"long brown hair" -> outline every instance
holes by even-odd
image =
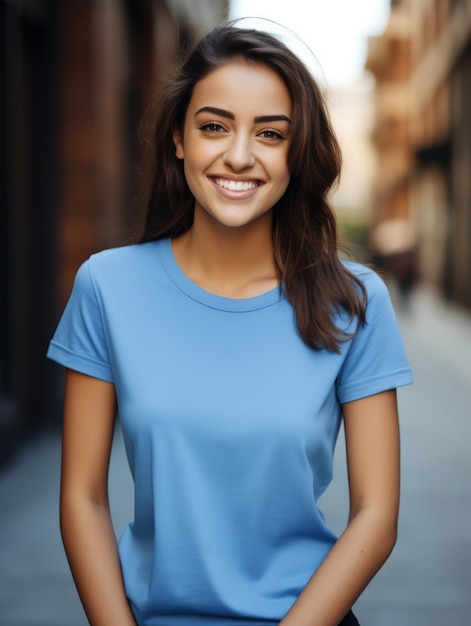
[[[352,337],[333,323],[333,313],[343,311],[360,324],[365,324],[366,293],[361,281],[347,269],[338,257],[335,217],[326,196],[340,174],[341,158],[339,146],[332,128],[321,91],[305,65],[277,38],[263,31],[243,29],[227,25],[217,27],[203,37],[150,105],[143,122],[141,136],[144,160],[143,178],[140,198],[147,211],[145,227],[140,242],[180,236],[192,226],[194,199],[186,183],[182,162],[176,158],[173,134],[176,129],[182,131],[185,116],[195,85],[213,70],[234,59],[243,59],[269,66],[282,78],[292,98],[293,107],[288,164],[291,176],[286,192],[273,209],[273,236],[275,256],[286,297],[294,308],[299,333],[307,345],[316,350],[324,348],[338,353],[338,343]]]

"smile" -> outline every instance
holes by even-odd
[[[228,179],[220,178],[211,178],[218,186],[231,191],[239,191],[239,192],[252,190],[259,186],[261,182],[257,180],[237,181]]]

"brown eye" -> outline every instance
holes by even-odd
[[[216,122],[209,122],[205,124],[203,124],[200,128],[201,130],[206,131],[212,133],[224,132],[225,131],[224,127],[220,124]]]
[[[284,135],[282,135],[279,131],[272,129],[267,129],[258,134],[263,138],[270,140],[280,140],[285,139]]]

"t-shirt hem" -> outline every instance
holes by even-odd
[[[342,404],[380,393],[387,390],[409,385],[413,383],[412,373],[410,368],[404,368],[385,374],[379,374],[361,381],[353,382],[342,387],[339,387],[337,393],[339,401]]]
[[[65,367],[107,382],[113,383],[113,377],[109,366],[93,360],[88,357],[72,352],[67,348],[61,345],[51,341],[47,353],[47,357],[52,360]]]

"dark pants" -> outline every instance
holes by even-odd
[[[343,619],[339,625],[340,626],[359,626],[359,623],[352,611],[349,611],[348,613]]]

